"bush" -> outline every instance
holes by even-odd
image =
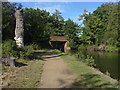
[[[96,65],[94,60],[92,56],[86,55],[81,51],[77,51],[75,54],[75,55],[78,59],[78,60],[82,61],[82,62],[87,64],[87,65],[95,67]]]
[[[31,48],[31,46],[24,46],[24,47],[19,49],[20,58],[27,59],[33,59],[34,55],[34,50],[35,49]]]
[[[85,59],[85,56],[82,51],[77,51],[75,54],[76,57],[80,59],[80,60]]]
[[[78,51],[83,51],[87,50],[87,47],[85,45],[81,45],[78,47]]]
[[[18,56],[19,53],[16,51],[17,49],[15,41],[11,40],[7,40],[9,41],[4,41],[2,45],[2,55],[3,57],[8,56],[13,56],[18,58],[19,54]]]
[[[42,48],[38,45],[36,44],[32,44],[28,46],[31,46],[29,47],[35,50],[41,49]]]
[[[2,49],[2,56],[4,57],[8,56],[12,56],[16,58],[28,59],[32,59],[34,56],[33,57],[34,53],[34,49],[32,48],[30,47],[32,46],[25,46],[21,48],[17,48],[16,45],[15,41],[11,40],[9,40],[4,42],[3,41],[2,47],[3,51]]]
[[[110,76],[110,73],[107,71],[104,73],[109,76]]]
[[[119,50],[120,49],[114,46],[106,46],[105,49],[105,51],[110,52],[118,52]]]
[[[60,54],[62,52],[60,50],[56,49],[55,49],[51,51],[55,54]]]
[[[94,60],[93,57],[92,57],[88,55],[87,54],[87,58],[82,60],[83,62],[90,66],[91,66],[95,67],[96,65]]]

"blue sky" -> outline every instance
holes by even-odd
[[[81,24],[80,20],[79,22],[78,19],[79,15],[82,15],[83,14],[83,10],[85,9],[90,12],[92,12],[96,9],[98,8],[96,7],[102,6],[100,5],[106,2],[20,2],[23,6],[23,8],[32,8],[36,9],[37,8],[41,9],[45,9],[51,13],[54,13],[56,9],[60,11],[61,12],[64,19],[67,20],[69,18],[76,22],[76,23]]]

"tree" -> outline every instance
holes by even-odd
[[[21,7],[22,9],[22,5],[20,4],[15,3],[3,2],[2,5],[2,37],[3,41],[9,39],[13,39],[14,37],[15,23],[15,17],[14,16],[15,10]]]
[[[118,20],[119,22],[119,18],[118,13],[119,15],[118,10],[118,5],[114,4],[113,3],[109,9],[110,10],[109,13],[108,22],[106,31],[104,37],[106,41],[103,42],[106,42],[107,45],[116,46],[118,43],[117,38],[118,40],[118,35],[119,25]]]
[[[69,44],[69,45],[71,48],[73,50],[79,48],[77,47],[78,45],[78,36],[77,35],[79,26],[70,19],[68,19],[65,23],[65,27],[64,28],[66,37],[68,38]]]
[[[97,27],[96,26],[95,27],[96,23],[94,19],[95,19],[97,18],[90,13],[85,10],[83,11],[85,11],[84,14],[79,17],[79,20],[83,20],[83,23],[85,27],[82,27],[81,30],[82,30],[82,34],[79,38],[80,42],[82,42],[84,44],[91,44],[95,43],[95,37],[94,33],[97,33],[93,30]]]
[[[51,17],[51,35],[63,36],[64,34],[64,20],[62,16],[61,17],[61,12],[57,10],[56,10],[54,14],[53,12],[53,15]]]
[[[84,25],[83,29],[83,33],[81,37],[80,36],[80,41],[81,41],[85,44],[92,44],[96,45],[103,44],[115,46],[118,46],[119,42],[119,36],[118,32],[119,28],[119,17],[120,19],[119,15],[120,15],[119,13],[118,4],[114,3],[106,3],[108,4],[103,4],[99,7],[92,13],[88,13],[86,10],[85,13],[82,15],[81,15],[79,20],[83,20]]]
[[[49,41],[49,32],[50,34],[48,26],[49,16],[49,12],[44,11],[46,10],[35,9],[29,8],[31,9],[26,8],[24,11],[24,24],[25,36],[24,34],[25,43],[29,44],[31,43],[40,44],[47,41],[48,39]],[[30,39],[32,40],[29,40]]]

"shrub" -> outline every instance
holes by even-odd
[[[83,51],[87,50],[87,47],[85,45],[81,45],[78,47],[78,51]]]
[[[8,56],[12,56],[16,58],[30,59],[34,58],[33,57],[34,49],[30,47],[32,46],[25,46],[21,48],[17,48],[15,41],[11,40],[7,40],[9,41],[4,41],[2,45],[2,56],[4,57]]]
[[[29,47],[35,50],[41,49],[42,48],[38,45],[36,44],[32,44],[28,46],[31,46]]]
[[[11,56],[18,57],[19,55],[17,54],[20,54],[16,51],[17,49],[15,41],[11,40],[7,40],[9,41],[4,41],[2,45],[2,55],[3,57],[7,56]]]
[[[34,50],[35,49],[31,48],[31,46],[24,46],[24,47],[19,49],[20,58],[27,59],[32,59],[34,56]]]
[[[75,54],[76,57],[80,59],[80,60],[85,59],[85,56],[82,51],[77,51]]]
[[[76,50],[70,50],[68,53],[68,54],[73,55],[77,54],[76,53]]]
[[[87,55],[87,58],[82,60],[83,62],[90,66],[91,66],[95,67],[96,65],[94,60],[92,56]]]
[[[106,46],[105,49],[105,51],[110,52],[118,52],[119,50],[120,49],[114,46]]]
[[[52,52],[56,54],[60,54],[62,52],[60,50],[56,49],[52,50]]]
[[[82,51],[79,51],[75,53],[75,55],[78,59],[79,60],[83,61],[82,62],[87,64],[87,65],[95,67],[96,65],[94,60],[92,56],[87,55],[86,57],[85,53],[84,55]]]
[[[107,71],[104,73],[109,76],[110,76],[110,73]]]

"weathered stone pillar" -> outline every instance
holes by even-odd
[[[14,39],[16,40],[17,47],[19,48],[24,46],[24,40],[23,42],[24,34],[23,21],[23,10],[21,9],[17,10],[16,10],[15,14],[16,22],[15,35]]]

